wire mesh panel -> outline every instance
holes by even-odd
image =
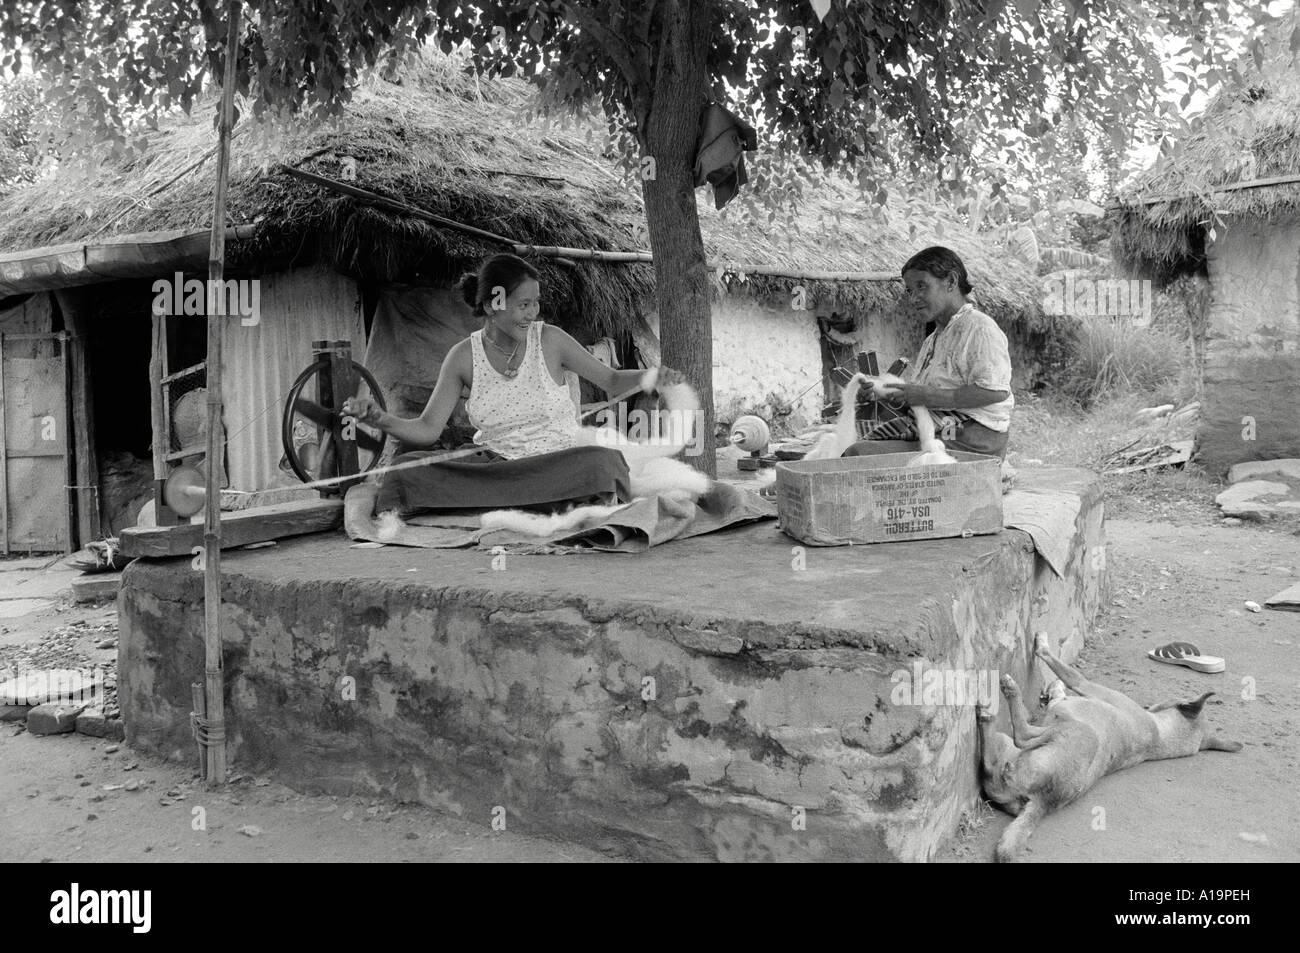
[[[0,508],[0,527],[4,552],[68,552],[71,540],[68,460],[67,365],[67,344],[64,333],[0,335],[0,434],[4,438],[0,457]]]
[[[194,454],[202,455],[206,449],[206,364],[199,364],[168,376],[164,381],[165,403],[167,413],[169,458],[174,461],[186,458]]]

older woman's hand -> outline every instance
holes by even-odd
[[[909,407],[929,407],[935,398],[932,389],[927,386],[911,382],[907,382],[903,387],[900,395]]]

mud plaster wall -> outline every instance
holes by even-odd
[[[1014,675],[1032,700],[1041,686],[1028,661],[1033,631],[1046,630],[1068,660],[1074,657],[1105,592],[1101,504],[1096,490],[1087,491],[1065,577],[1059,579],[1034,552],[1025,534],[1008,530],[979,562],[962,568],[954,588],[915,607],[910,628],[885,645],[856,630],[820,629],[743,620],[709,625],[642,602],[617,610],[579,595],[367,582],[254,579],[233,570],[222,580],[229,747],[242,769],[268,770],[299,789],[388,795],[433,806],[486,826],[502,806],[511,830],[555,835],[631,856],[667,859],[924,860],[936,852],[978,796],[976,727],[972,705],[895,704],[898,677],[915,663]],[[121,602],[120,693],[132,747],[191,761],[189,684],[202,669],[201,575],[180,561],[136,563],[127,570]],[[791,825],[797,808],[806,814],[806,830]],[[344,677],[354,679],[355,698],[346,697]]]
[[[1217,240],[1207,246],[1211,289],[1201,421],[1197,436],[1203,464],[1217,476],[1236,462],[1300,456],[1300,217],[1288,216],[1276,221],[1233,219],[1218,229]],[[1249,417],[1253,419],[1254,440],[1251,436]]]

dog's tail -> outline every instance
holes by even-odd
[[[996,860],[1003,863],[1014,862],[1022,859],[1030,837],[1041,821],[1050,812],[1043,798],[1039,796],[1030,798],[1017,816],[1002,834],[995,852]]]

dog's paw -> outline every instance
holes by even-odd
[[[1002,674],[1000,681],[1000,686],[1003,695],[1008,698],[1019,697],[1021,693],[1019,687],[1012,677],[1008,674]]]
[[[1063,699],[1068,695],[1064,684],[1060,678],[1054,680],[1043,690],[1043,705],[1049,706]]]
[[[1044,633],[1041,632],[1036,634],[1034,641],[1034,654],[1042,658],[1047,658],[1050,654],[1050,648],[1047,637]]]

